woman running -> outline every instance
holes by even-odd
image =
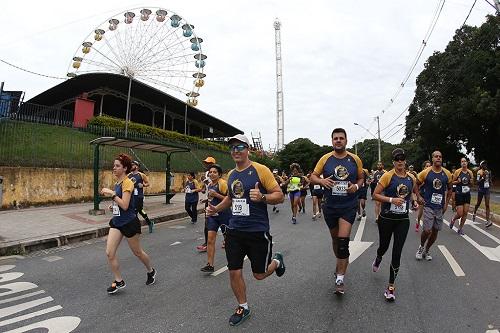
[[[113,217],[109,223],[110,227],[107,239],[106,250],[109,265],[114,275],[114,280],[111,285],[107,290],[108,294],[114,294],[120,289],[125,288],[126,284],[122,277],[119,267],[119,263],[116,254],[118,247],[124,236],[126,237],[129,246],[135,256],[137,256],[147,269],[147,276],[146,285],[150,285],[155,282],[156,270],[152,267],[150,257],[143,250],[140,243],[141,225],[138,219],[133,200],[131,200],[134,184],[127,176],[132,167],[132,162],[130,157],[125,154],[121,154],[116,157],[113,166],[113,173],[117,180],[113,190],[106,188],[101,189],[101,195],[111,196],[112,204],[109,208],[112,210]]]
[[[301,171],[299,164],[293,162],[290,166],[291,176],[284,182],[287,186],[287,191],[290,199],[292,214],[291,224],[296,224],[297,222],[296,216],[299,208],[300,200],[300,189],[302,178],[300,175]]]
[[[202,185],[195,179],[195,172],[191,172],[187,174],[187,178],[184,185],[185,193],[185,209],[191,219],[191,223],[194,224],[197,222],[197,218],[198,214],[197,208],[199,199],[199,194],[203,189]]]
[[[313,214],[312,219],[315,220],[318,218],[321,218],[322,211],[322,207],[323,193],[324,189],[321,185],[317,184],[313,184],[315,185],[311,185],[312,189],[311,191],[312,195],[313,203]],[[323,178],[323,175],[320,175],[320,178]]]
[[[304,176],[301,172],[301,180],[300,191],[300,195],[299,212],[301,209],[302,213],[305,213],[305,201],[307,194],[307,189],[309,186],[309,180],[308,176]]]
[[[464,235],[463,228],[468,214],[471,197],[470,190],[470,186],[472,186],[473,176],[472,171],[468,169],[468,161],[464,156],[461,160],[461,168],[456,170],[454,174],[453,173],[452,183],[455,187],[455,201],[456,213],[452,219],[452,220],[449,226],[452,230],[456,220],[460,219],[459,227],[457,231],[459,235]]]
[[[215,246],[216,236],[220,227],[223,233],[224,232],[229,220],[230,214],[230,210],[226,209],[213,216],[208,216],[207,223],[208,232],[207,251],[207,265],[200,269],[203,272],[210,273],[214,272],[214,264]],[[222,175],[222,169],[219,165],[215,164],[208,168],[208,175],[210,179],[210,182],[207,186],[208,196],[209,203],[215,206],[219,204],[227,195],[228,189],[226,181],[220,178]]]
[[[379,239],[379,246],[377,250],[377,255],[372,265],[373,272],[377,272],[383,256],[386,252],[389,246],[392,237],[394,238],[393,242],[392,257],[390,268],[389,284],[384,293],[386,301],[395,301],[395,280],[397,276],[400,265],[400,258],[409,228],[410,222],[409,217],[410,201],[413,207],[417,207],[416,197],[418,193],[418,189],[415,178],[406,171],[405,166],[405,162],[406,158],[404,150],[400,148],[395,148],[392,153],[394,168],[389,172],[385,173],[380,179],[374,192],[374,199],[381,202],[381,212],[378,219]]]
[[[415,228],[415,232],[419,232],[420,222],[422,219],[423,214],[423,210],[424,206],[422,205],[421,204],[418,208],[417,218],[416,221]],[[429,167],[431,167],[431,162],[427,160],[423,163],[422,168],[422,170],[424,170]],[[420,195],[423,197],[424,195],[423,190],[424,192],[424,188],[423,187],[418,191],[420,191]]]
[[[491,227],[492,223],[490,220],[490,188],[492,180],[491,172],[488,169],[487,162],[484,160],[480,162],[480,168],[477,173],[478,195],[476,204],[474,208],[473,221],[475,221],[476,214],[478,209],[481,203],[484,196],[485,201],[486,217],[486,221],[485,228]]]

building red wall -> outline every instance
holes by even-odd
[[[77,98],[75,102],[74,122],[74,126],[82,128],[87,126],[88,121],[93,117],[94,111],[94,106],[95,102],[94,101],[82,98]]]

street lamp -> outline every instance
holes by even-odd
[[[379,116],[376,117],[376,118],[378,126],[378,130],[377,132],[378,136],[376,136],[368,129],[362,125],[358,123],[354,122],[354,125],[358,126],[362,128],[376,139],[378,140],[378,161],[381,161],[381,146],[380,131]]]

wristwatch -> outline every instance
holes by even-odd
[[[261,201],[266,202],[267,199],[266,198],[265,194],[262,194],[261,199]]]

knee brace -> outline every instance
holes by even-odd
[[[349,250],[349,241],[350,241],[349,237],[338,237],[337,240],[338,249],[337,253],[337,257],[340,259],[347,259],[349,256],[350,255]]]

